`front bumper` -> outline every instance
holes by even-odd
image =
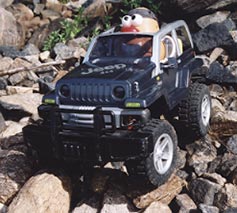
[[[36,150],[41,158],[62,160],[66,162],[68,161],[89,162],[95,165],[108,162],[125,161],[135,159],[141,159],[147,157],[152,151],[152,134],[133,131],[117,130],[112,133],[108,133],[100,135],[94,134],[83,134],[73,131],[60,131],[55,133],[52,129],[42,125],[29,125],[23,128],[23,134],[25,142],[31,147]]]

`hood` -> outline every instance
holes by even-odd
[[[126,63],[126,61],[122,62],[122,63],[118,61],[112,61],[109,63],[97,63],[93,64],[89,63],[85,63],[75,69],[71,72],[64,76],[63,80],[72,78],[75,79],[83,78],[96,79],[103,79],[121,81],[127,80],[131,80],[137,76],[146,76],[149,78],[151,77],[151,73],[154,68],[155,68],[155,64],[152,62],[144,60],[142,60],[138,63]]]

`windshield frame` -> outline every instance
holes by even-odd
[[[153,51],[153,36],[155,35],[148,33],[133,33],[115,32],[117,33],[109,34],[102,34],[96,37],[91,43],[88,49],[87,53],[83,62],[88,62],[93,64],[93,59],[100,58],[106,59],[106,57],[108,57],[108,60],[112,59],[112,60],[116,58],[117,57],[121,59],[119,60],[128,59],[135,60],[141,58],[147,57],[149,56],[135,55],[132,51],[130,55],[128,51],[126,56],[126,54],[123,54],[119,55],[118,51],[116,51],[116,47],[112,48],[111,47],[112,51],[110,53],[111,55],[109,56],[105,56],[101,55],[100,57],[96,57],[92,56],[92,55],[95,50],[96,45],[98,44],[98,40],[100,40],[107,37],[113,37],[115,38],[115,42],[120,40],[122,41],[124,37],[124,40],[128,39],[130,37],[135,37],[131,39],[138,39],[144,37],[150,38],[150,40],[148,40],[149,43],[151,39],[151,44],[150,46],[151,50],[151,54],[149,57],[150,58],[152,57]],[[138,54],[141,54],[142,46],[140,50],[138,46]],[[135,44],[125,44],[131,47]],[[118,53],[118,54],[116,57],[115,53]],[[129,48],[128,48],[125,50],[129,50]]]

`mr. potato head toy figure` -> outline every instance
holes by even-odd
[[[157,18],[154,13],[150,10],[144,7],[138,7],[140,8],[133,9],[128,12],[128,14],[122,17],[122,22],[120,31],[123,32],[136,32],[153,33],[157,32],[159,30],[159,26]],[[151,38],[135,38],[128,42],[128,44],[134,44],[142,46],[148,43],[150,39]],[[160,58],[161,60],[165,58],[165,47],[163,43],[162,42],[161,47]],[[150,46],[148,51],[147,52],[144,56],[151,56],[152,48],[152,46]]]

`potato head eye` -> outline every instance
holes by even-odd
[[[137,26],[141,25],[143,21],[143,17],[142,16],[138,14],[133,14],[135,15],[132,15],[131,19],[132,25]]]
[[[131,16],[127,15],[125,15],[122,19],[122,26],[125,27],[130,27],[131,25]]]

